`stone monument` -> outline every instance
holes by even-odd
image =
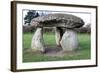
[[[43,27],[55,27],[55,35],[56,43],[59,47],[60,45],[62,49],[64,51],[72,51],[78,48],[79,46],[78,38],[77,34],[78,33],[73,30],[81,27],[84,25],[84,22],[81,18],[74,15],[68,14],[61,14],[55,13],[57,14],[49,14],[45,16],[40,16],[36,18],[32,19],[31,24],[32,26],[37,28],[37,29],[32,39],[31,48],[35,50],[43,52],[45,51],[43,39]]]

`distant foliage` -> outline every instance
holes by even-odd
[[[24,17],[24,24],[26,24],[30,25],[30,23],[32,19],[37,17],[40,16],[44,16],[50,14],[51,12],[42,11],[34,10],[30,10],[26,13],[28,14]]]
[[[23,33],[34,32],[36,29],[32,26],[30,26],[26,25],[28,26],[23,26]]]
[[[24,19],[24,24],[29,24],[29,26],[31,21],[34,17],[35,18],[39,16],[38,12],[37,12],[34,10],[29,10],[27,13],[27,14]]]
[[[52,26],[51,28],[49,27],[45,27],[44,29],[43,27],[43,32],[55,32],[55,30]]]
[[[76,30],[77,32],[82,33],[91,33],[91,24],[90,23],[85,26],[77,29]]]
[[[36,28],[32,26],[27,25],[25,26],[24,24],[23,29],[23,33],[26,33],[31,32],[32,33],[36,31]],[[54,32],[54,28],[45,27],[44,29],[43,27],[43,32]]]
[[[86,25],[87,33],[91,33],[91,24],[88,24]]]
[[[88,25],[84,26],[86,27],[76,28],[75,31],[77,31],[79,33],[89,33],[90,35],[91,31],[91,25],[90,24]],[[30,26],[26,25],[28,26],[23,26],[23,30],[24,34],[26,32],[35,32],[36,28],[32,27],[34,26]],[[45,27],[43,31],[44,32],[55,32],[55,28],[53,28]],[[62,30],[65,31],[65,29]]]

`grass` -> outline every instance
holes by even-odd
[[[27,52],[25,51],[31,48],[31,41],[33,34],[31,33],[24,33],[23,36],[23,62],[30,62],[45,61],[55,61],[60,60],[58,61],[63,60],[77,60],[86,59],[90,59],[91,55],[90,50],[91,46],[90,48],[90,35],[88,34],[78,34],[79,44],[80,42],[80,47],[79,54],[75,53],[71,55],[67,55],[67,54],[62,57],[57,57],[59,56],[53,57],[45,55],[39,55],[41,54],[36,55],[32,53]],[[44,41],[46,44],[47,45],[56,45],[55,38],[55,37],[54,33],[45,33],[43,37],[44,37]]]
[[[23,38],[23,49],[30,48],[31,48],[31,42],[33,34],[31,33],[24,33]],[[56,45],[54,33],[46,33],[43,35],[44,41],[45,44],[46,42],[46,45]]]

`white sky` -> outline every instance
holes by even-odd
[[[65,13],[63,14],[67,13],[65,14],[70,14],[80,17],[82,20],[83,18],[83,20],[85,23],[85,25],[89,23],[91,23],[91,14],[89,13],[82,13],[76,12],[78,13],[74,12],[53,12],[49,11],[49,12],[54,13]],[[29,10],[23,10],[23,18],[24,18],[27,13]],[[24,20],[23,19],[23,24],[24,24]]]

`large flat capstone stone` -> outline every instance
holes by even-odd
[[[40,16],[36,18],[33,18],[31,22],[31,25],[35,27],[60,27],[73,28],[78,28],[84,25],[84,22],[81,18],[74,15],[68,14],[49,14],[45,16]]]

